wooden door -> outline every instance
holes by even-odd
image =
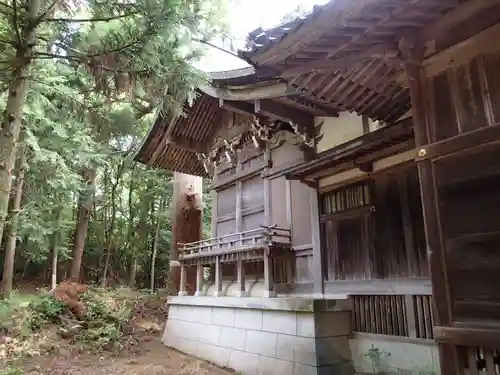
[[[500,56],[479,56],[463,66],[451,68],[436,76],[424,78],[422,72],[413,71],[415,80],[411,84],[412,100],[418,156],[418,163],[430,266],[436,311],[435,337],[439,344],[442,371],[443,375],[499,374],[499,357],[496,348],[500,347],[500,81],[497,68],[500,61]]]

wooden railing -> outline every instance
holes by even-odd
[[[267,246],[284,245],[291,245],[291,233],[290,229],[279,228],[275,225],[267,227],[265,226],[250,230],[226,235],[189,243],[179,243],[179,260],[195,259],[203,257],[234,253],[260,248]]]
[[[425,339],[433,339],[433,328],[432,297],[427,295],[352,295],[353,303],[352,322],[354,331],[368,333]]]
[[[283,253],[289,253],[291,249],[291,230],[275,226],[266,226],[246,231],[212,238],[205,240],[182,244],[179,243],[179,259],[181,266],[181,279],[179,295],[186,295],[186,266],[195,264],[197,268],[196,289],[196,295],[201,295],[203,283],[203,265],[210,264],[215,264],[215,296],[223,296],[222,283],[222,263],[234,263],[236,267],[236,275],[240,296],[246,296],[245,283],[245,262],[258,260],[263,261],[265,290],[264,295],[270,297],[275,295],[274,284],[274,274],[272,258],[283,257]],[[291,264],[291,256],[286,257]]]

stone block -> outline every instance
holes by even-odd
[[[347,311],[345,312],[323,312],[315,313],[315,337],[319,338],[323,337],[340,336],[345,336],[350,335],[352,331],[351,326],[351,313]]]
[[[201,306],[197,306],[190,309],[188,316],[189,319],[182,319],[184,320],[188,320],[188,321],[201,323],[210,324],[211,320],[212,308],[210,307]]]
[[[297,337],[290,335],[278,334],[277,341],[276,358],[289,361],[294,361],[294,349],[295,351]]]
[[[164,331],[164,337],[168,336],[173,337],[179,337],[179,333],[180,329],[177,327],[179,327],[178,322],[180,321],[169,317],[166,324]]]
[[[231,308],[221,308],[215,307],[212,309],[211,320],[211,324],[222,326],[232,327],[234,326],[235,316],[235,309]]]
[[[254,331],[248,330],[246,336],[245,351],[251,353],[262,355],[270,357],[276,357],[277,335],[276,333],[272,333],[259,331]]]
[[[262,320],[263,312],[262,310],[244,309],[236,309],[235,311],[234,328],[241,328],[255,330],[262,330]]]
[[[222,327],[213,325],[204,325],[200,330],[198,334],[198,341],[201,343],[205,343],[209,344],[218,345],[221,333],[221,331]]]
[[[259,356],[258,355],[244,352],[235,350],[231,350],[229,357],[229,365],[228,367],[232,369],[245,375],[252,375],[257,373]]]
[[[336,336],[338,337],[318,338],[315,341],[315,348],[316,352],[317,364],[319,366],[331,365],[351,361],[352,357],[348,338],[345,336]]]
[[[180,320],[182,315],[181,315],[180,311],[181,313],[182,306],[177,305],[173,305],[168,307],[168,317],[173,319],[177,319]]]
[[[263,331],[279,333],[284,334],[297,335],[297,317],[295,312],[275,311],[269,310],[271,311],[263,311]]]
[[[198,351],[198,357],[205,360],[212,362],[219,366],[224,367],[229,367],[229,363],[230,349],[224,348],[219,346],[207,344],[203,344],[203,345]]]
[[[198,356],[200,348],[200,346],[199,342],[187,339],[179,338],[176,349],[182,352],[192,356]]]
[[[313,366],[306,365],[298,363],[294,363],[294,370],[293,375],[317,375],[318,371],[317,367]]]
[[[265,357],[260,355],[258,363],[258,375],[274,375],[278,374],[289,375],[293,374],[294,368],[294,363],[290,361],[286,361],[274,358]]]
[[[188,321],[195,321],[195,315],[193,311],[193,307],[189,306],[187,306],[177,305],[178,309],[177,315],[178,315],[177,319],[179,320]]]
[[[241,329],[229,327],[221,327],[221,332],[218,345],[228,348],[242,351],[245,349],[246,335],[246,329]]]
[[[181,338],[186,339],[197,341],[198,339],[198,335],[202,327],[200,323],[193,322],[189,322],[177,320],[178,321],[174,321],[175,329],[176,334]]]
[[[307,365],[316,366],[317,364],[317,359],[315,345],[315,339],[307,337],[297,337],[295,342],[294,353],[294,360],[295,362]]]
[[[308,337],[315,337],[315,329],[314,314],[310,313],[296,312],[297,326],[297,336]]]

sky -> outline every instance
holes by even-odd
[[[234,38],[233,43],[236,48],[243,48],[245,38],[248,33],[259,27],[266,29],[279,25],[282,17],[294,11],[299,5],[305,9],[311,10],[315,4],[322,5],[329,0],[232,0],[228,8],[229,34]],[[247,63],[229,54],[210,47],[205,56],[195,65],[206,72],[211,72],[235,69],[247,67]],[[222,46],[222,42],[217,41],[213,43]],[[224,48],[229,49],[228,44]]]

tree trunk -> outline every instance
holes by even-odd
[[[138,262],[138,258],[137,254],[134,254],[132,260],[130,264],[129,272],[129,276],[128,283],[129,287],[135,287],[136,281],[137,270]]]
[[[160,205],[158,210],[156,224],[154,237],[152,243],[151,269],[150,270],[150,287],[151,291],[154,291],[155,283],[155,265],[156,261],[157,251],[159,236],[161,220],[161,215],[163,214],[165,203],[165,199],[163,196],[160,200]]]
[[[82,260],[87,233],[90,215],[90,211],[92,207],[92,200],[94,187],[96,176],[96,170],[92,169],[88,169],[84,171],[84,177],[88,188],[86,193],[81,195],[78,211],[78,219],[75,230],[74,240],[72,254],[72,259],[70,267],[69,278],[75,281],[79,281]]]
[[[170,293],[178,294],[180,285],[180,266],[179,261],[178,243],[187,243],[201,240],[203,235],[203,217],[202,194],[202,178],[176,172],[174,175],[174,182],[172,208],[172,238],[170,260],[170,265],[168,275],[168,286]],[[188,274],[188,284],[192,289],[195,274]]]
[[[128,284],[130,287],[134,287],[136,282],[137,266],[138,260],[134,250],[133,241],[135,210],[133,204],[133,199],[135,184],[135,172],[136,164],[134,164],[131,171],[129,184],[128,205],[129,214],[128,221],[127,243],[129,256],[131,256],[131,261],[129,266],[128,279]]]
[[[17,143],[21,127],[22,115],[27,96],[29,69],[32,64],[32,53],[33,49],[36,45],[36,30],[39,25],[35,22],[25,22],[20,25],[16,24],[15,17],[10,26],[18,29],[13,32],[21,36],[17,47],[15,57],[12,62],[12,69],[5,110],[0,128],[0,239],[3,239],[3,232],[8,211],[9,199],[12,180],[12,172],[15,163]],[[33,21],[37,19],[40,8],[40,0],[33,0],[25,3],[25,8],[27,11],[28,21]]]
[[[26,144],[22,144],[18,151],[19,155],[15,181],[12,192],[13,197],[9,217],[9,222],[4,233],[7,237],[5,247],[5,253],[3,269],[2,288],[2,293],[4,298],[9,298],[12,292],[14,271],[15,255],[17,240],[17,233],[16,228],[22,200],[26,160]],[[19,142],[23,142],[23,134]]]
[[[55,217],[56,222],[55,229],[54,233],[52,234],[51,249],[52,258],[51,271],[51,281],[50,285],[52,290],[56,289],[57,284],[58,264],[58,257],[60,240],[61,232],[61,216],[64,207],[60,206],[56,208]]]

